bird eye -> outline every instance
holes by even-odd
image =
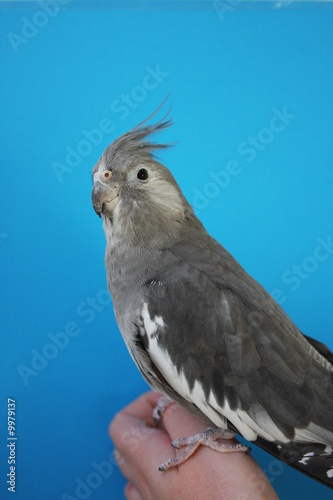
[[[148,177],[148,173],[146,169],[145,168],[141,168],[137,173],[137,178],[140,180],[146,180]]]

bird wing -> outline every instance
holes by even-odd
[[[333,365],[333,354],[330,350],[326,345],[311,337],[304,334],[303,335],[308,342],[328,361]]]
[[[278,305],[259,284],[250,278],[235,261],[231,262],[229,254],[225,255],[222,272],[220,258],[216,262],[215,274],[207,268],[206,252],[202,251],[201,259],[183,258],[180,254],[177,264],[148,280],[143,291],[143,304],[136,323],[138,333],[136,339],[139,354],[133,353],[141,370],[149,382],[195,413],[200,413],[220,427],[230,426],[249,440],[258,442],[261,447],[266,443],[286,460],[290,454],[306,462],[295,466],[301,468],[314,461],[314,451],[309,460],[304,459],[304,445],[301,454],[297,455],[298,443],[314,446],[321,443],[316,449],[318,456],[327,455],[329,450],[330,461],[325,459],[325,467],[329,464],[333,466],[332,450],[333,440],[333,368],[305,338]],[[332,483],[333,479],[325,476],[326,468],[323,476]]]

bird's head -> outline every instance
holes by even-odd
[[[103,215],[103,221],[107,218],[114,229],[128,236],[134,237],[140,235],[141,238],[152,240],[157,233],[167,235],[180,231],[180,227],[186,218],[193,216],[193,211],[183,195],[171,172],[156,159],[155,154],[156,150],[167,147],[167,144],[159,144],[147,140],[151,135],[170,126],[173,122],[165,117],[154,125],[147,125],[149,118],[128,132],[116,139],[105,151],[93,169],[93,179],[92,202],[94,209],[99,216]]]

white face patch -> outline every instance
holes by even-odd
[[[148,191],[150,202],[168,217],[172,219],[183,220],[185,216],[184,207],[184,202],[177,189],[173,184],[167,181],[159,175],[156,175],[150,182]]]
[[[103,227],[107,243],[107,248],[112,249],[119,248],[123,241],[123,236],[122,232],[118,230],[117,226],[112,223],[109,217],[102,213]],[[118,214],[120,202],[119,201],[119,196],[113,202],[115,203],[114,210],[114,219],[116,219]]]
[[[333,478],[333,468],[332,468],[328,470],[327,469],[326,473],[328,477],[329,478]]]

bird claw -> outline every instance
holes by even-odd
[[[245,452],[249,452],[249,448],[246,446],[239,443],[227,444],[216,441],[221,438],[226,439],[234,439],[235,433],[229,430],[224,430],[217,427],[212,427],[190,437],[176,439],[172,442],[172,446],[177,449],[183,446],[186,446],[185,450],[173,458],[169,459],[159,466],[159,471],[165,471],[171,468],[179,465],[186,461],[196,450],[201,445],[207,446],[217,451],[225,453],[226,452],[237,452],[241,451]]]
[[[178,438],[172,441],[172,446],[177,449],[186,446],[184,450],[175,457],[167,460],[159,466],[159,471],[165,471],[171,468],[179,465],[186,461],[196,450],[201,445],[207,446],[219,452],[236,452],[238,451],[249,452],[250,448],[239,443],[227,444],[218,442],[217,439],[233,439],[235,436],[235,432],[228,430],[224,430],[217,427],[210,427],[203,431],[192,436],[182,438]],[[161,396],[158,401],[153,411],[153,418],[157,426],[162,424],[163,414],[172,402],[170,399],[165,396]]]
[[[216,440],[221,438],[226,439],[231,439],[235,437],[235,433],[231,431],[222,429],[217,427],[211,427],[195,435],[184,438],[176,438],[172,443],[173,448],[179,448],[182,446],[190,445],[197,442],[201,444],[209,446],[213,442],[216,444]],[[218,444],[222,443],[217,443]]]
[[[166,396],[162,395],[159,399],[153,411],[153,419],[156,425],[161,425],[163,417],[163,414],[170,404],[172,404],[172,401],[168,398]]]

